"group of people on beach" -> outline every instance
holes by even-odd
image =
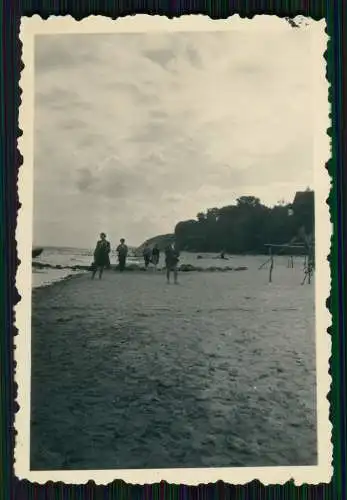
[[[106,238],[106,234],[101,232],[100,237],[97,243],[94,252],[94,260],[92,266],[92,279],[94,279],[98,271],[99,273],[99,279],[102,279],[104,270],[110,268],[110,257],[111,247],[110,243]],[[170,282],[171,273],[173,273],[174,283],[178,283],[178,272],[179,252],[175,244],[168,244],[165,249],[165,265],[167,282]],[[157,270],[160,258],[160,249],[156,243],[152,249],[147,242],[145,243],[142,254],[146,271],[151,263],[154,265],[154,269]],[[116,249],[118,260],[118,265],[119,271],[123,272],[126,268],[126,262],[128,254],[128,248],[123,237]]]
[[[157,244],[154,245],[153,249],[151,248],[147,242],[146,242],[143,249],[143,256],[145,267],[147,270],[151,262],[154,266],[155,270],[157,270],[157,267],[159,263],[160,257],[160,252],[159,248]]]

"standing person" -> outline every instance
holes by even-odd
[[[143,251],[143,255],[146,271],[148,268],[149,264],[151,260],[152,253],[151,248],[150,248],[148,243],[145,243],[145,245]]]
[[[170,283],[170,275],[172,271],[174,275],[174,283],[177,284],[178,282],[177,277],[178,279],[178,270],[177,268],[179,260],[179,252],[176,246],[177,245],[168,245],[165,250],[166,275],[167,279],[167,283]]]
[[[118,245],[117,249],[119,265],[119,269],[120,271],[124,271],[126,264],[126,260],[128,252],[128,248],[125,242],[124,238],[123,237],[120,241],[120,245]]]
[[[159,262],[160,256],[160,251],[158,245],[159,244],[155,244],[155,245],[152,251],[152,263],[154,264],[155,270],[157,270],[157,266]]]
[[[92,275],[92,279],[94,279],[97,272],[99,269],[99,279],[102,279],[104,269],[108,267],[110,262],[109,256],[110,250],[110,243],[106,240],[106,236],[105,232],[100,234],[100,239],[97,243],[94,253],[94,259]]]

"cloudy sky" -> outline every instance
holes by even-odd
[[[178,221],[195,217],[199,210],[233,203],[239,195],[256,195],[269,206],[282,199],[291,200],[296,191],[313,184],[312,75],[310,28],[291,29],[284,20],[282,29],[271,31],[241,30],[197,32],[40,35],[35,38],[35,146],[34,171],[34,239],[37,244],[92,247],[100,231],[105,231],[113,243],[123,236],[131,244],[139,244],[148,237],[172,231]]]

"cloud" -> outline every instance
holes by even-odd
[[[243,31],[139,34],[41,36],[36,40],[35,75],[35,241],[44,243],[91,246],[102,228],[116,240],[120,234],[135,244],[156,233],[170,233],[178,220],[194,217],[199,210],[232,202],[242,194],[254,194],[270,205],[280,198],[291,199],[295,191],[313,183],[312,75],[310,29],[285,29],[257,33],[254,29],[247,33]]]

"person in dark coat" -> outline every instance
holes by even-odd
[[[176,246],[177,245],[168,245],[165,249],[165,259],[166,271],[167,283],[170,283],[170,276],[172,271],[174,275],[174,283],[177,284],[178,282],[178,270],[177,268],[179,260],[179,252]]]
[[[92,279],[94,279],[97,272],[99,269],[99,279],[102,279],[104,269],[110,267],[110,258],[109,256],[111,248],[110,247],[110,243],[106,240],[106,236],[105,232],[100,234],[100,239],[97,243],[94,253],[94,260],[92,268]]]
[[[156,243],[152,251],[152,262],[154,266],[155,270],[157,270],[157,267],[159,262],[160,256],[160,252],[159,248],[157,244]]]
[[[150,248],[148,243],[146,243],[143,250],[143,255],[145,267],[146,271],[147,270],[150,263],[151,262],[152,252],[151,248]]]
[[[119,265],[119,269],[122,273],[125,269],[127,256],[128,254],[128,248],[126,244],[125,245],[125,240],[123,237],[120,241],[120,245],[118,245],[117,249]]]

